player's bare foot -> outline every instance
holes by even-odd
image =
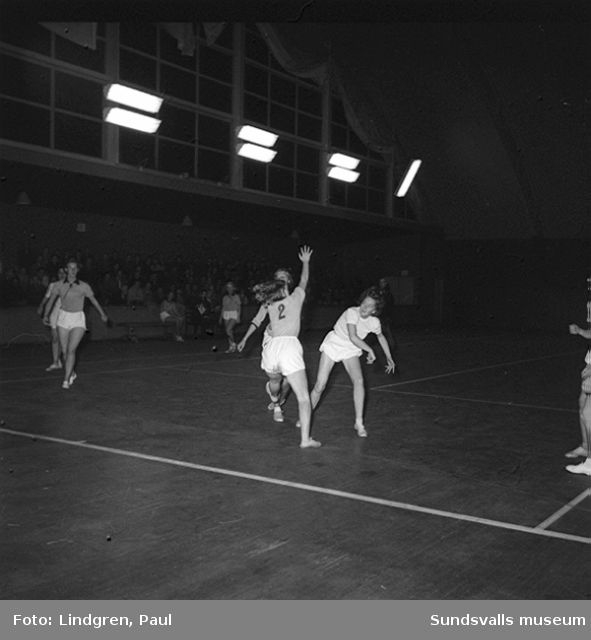
[[[584,447],[583,446],[579,446],[574,449],[565,453],[565,457],[569,458],[586,457],[587,457],[588,453]]]
[[[321,443],[311,438],[310,438],[306,441],[302,441],[300,444],[300,448],[317,448],[321,446]]]

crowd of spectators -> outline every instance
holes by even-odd
[[[0,264],[0,303],[1,307],[38,305],[51,281],[55,279],[58,268],[74,258],[80,266],[79,278],[89,283],[103,306],[143,306],[158,309],[173,291],[175,301],[192,310],[200,300],[207,299],[214,313],[219,310],[225,282],[233,281],[244,304],[254,303],[252,288],[256,283],[268,279],[277,266],[264,257],[251,257],[239,260],[225,261],[221,259],[189,260],[179,255],[129,253],[122,255],[114,251],[98,257],[81,250],[52,251],[45,247],[40,253],[21,260],[19,265]],[[312,274],[310,297],[318,303],[340,305],[348,302],[354,293],[346,287],[335,268],[330,273]],[[322,281],[322,286],[314,287],[315,282]]]

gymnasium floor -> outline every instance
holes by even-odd
[[[1,348],[0,417],[2,542],[0,587],[3,599],[317,600],[322,599],[588,599],[591,595],[591,579],[585,567],[591,551],[591,478],[566,473],[564,452],[580,443],[576,404],[586,345],[579,337],[557,335],[405,330],[397,332],[399,373],[388,377],[379,365],[364,366],[368,390],[366,421],[369,437],[361,440],[354,431],[351,387],[343,368],[337,365],[313,423],[313,435],[324,444],[319,450],[299,450],[296,399],[289,397],[284,424],[273,423],[259,365],[260,334],[251,338],[249,353],[225,355],[223,340],[203,340],[180,343],[154,339],[83,343],[79,351],[78,378],[70,391],[61,390],[61,372],[45,373],[51,355],[48,344],[13,344]],[[322,332],[303,334],[310,383],[314,381]]]

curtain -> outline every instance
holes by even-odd
[[[405,173],[409,163],[409,159],[402,149],[390,119],[381,105],[370,98],[355,70],[351,69],[331,55],[329,47],[304,50],[295,43],[295,38],[282,38],[281,28],[268,23],[257,23],[259,31],[279,64],[288,72],[297,76],[312,79],[320,85],[328,81],[342,101],[347,120],[351,128],[362,142],[370,149],[383,155],[386,162],[392,161],[395,168],[395,179]],[[414,183],[406,196],[418,216],[425,207],[423,197]]]
[[[84,23],[84,22],[69,23],[47,22],[42,22],[41,25],[60,36],[82,46],[87,47],[96,51],[96,45],[97,23],[93,22]]]
[[[177,47],[183,56],[193,56],[195,52],[196,42],[196,37],[194,28],[192,23],[161,23],[164,30],[177,40]]]

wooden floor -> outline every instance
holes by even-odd
[[[351,386],[341,366],[336,366],[328,390],[314,417],[313,435],[324,443],[320,450],[299,450],[295,398],[288,399],[285,423],[274,423],[267,405],[256,337],[249,353],[225,355],[222,339],[212,353],[213,339],[177,343],[163,340],[84,342],[79,352],[78,379],[68,392],[61,389],[61,372],[44,373],[51,355],[48,344],[11,345],[1,348],[0,419],[2,531],[0,589],[4,599],[570,599],[591,597],[591,578],[583,566],[591,551],[591,478],[566,473],[564,452],[580,443],[576,400],[586,344],[570,336],[487,334],[480,332],[402,331],[397,334],[399,374],[387,377],[380,365],[365,366],[368,391],[366,421],[369,437],[361,440],[354,431]],[[314,381],[321,333],[303,335],[310,384]]]

